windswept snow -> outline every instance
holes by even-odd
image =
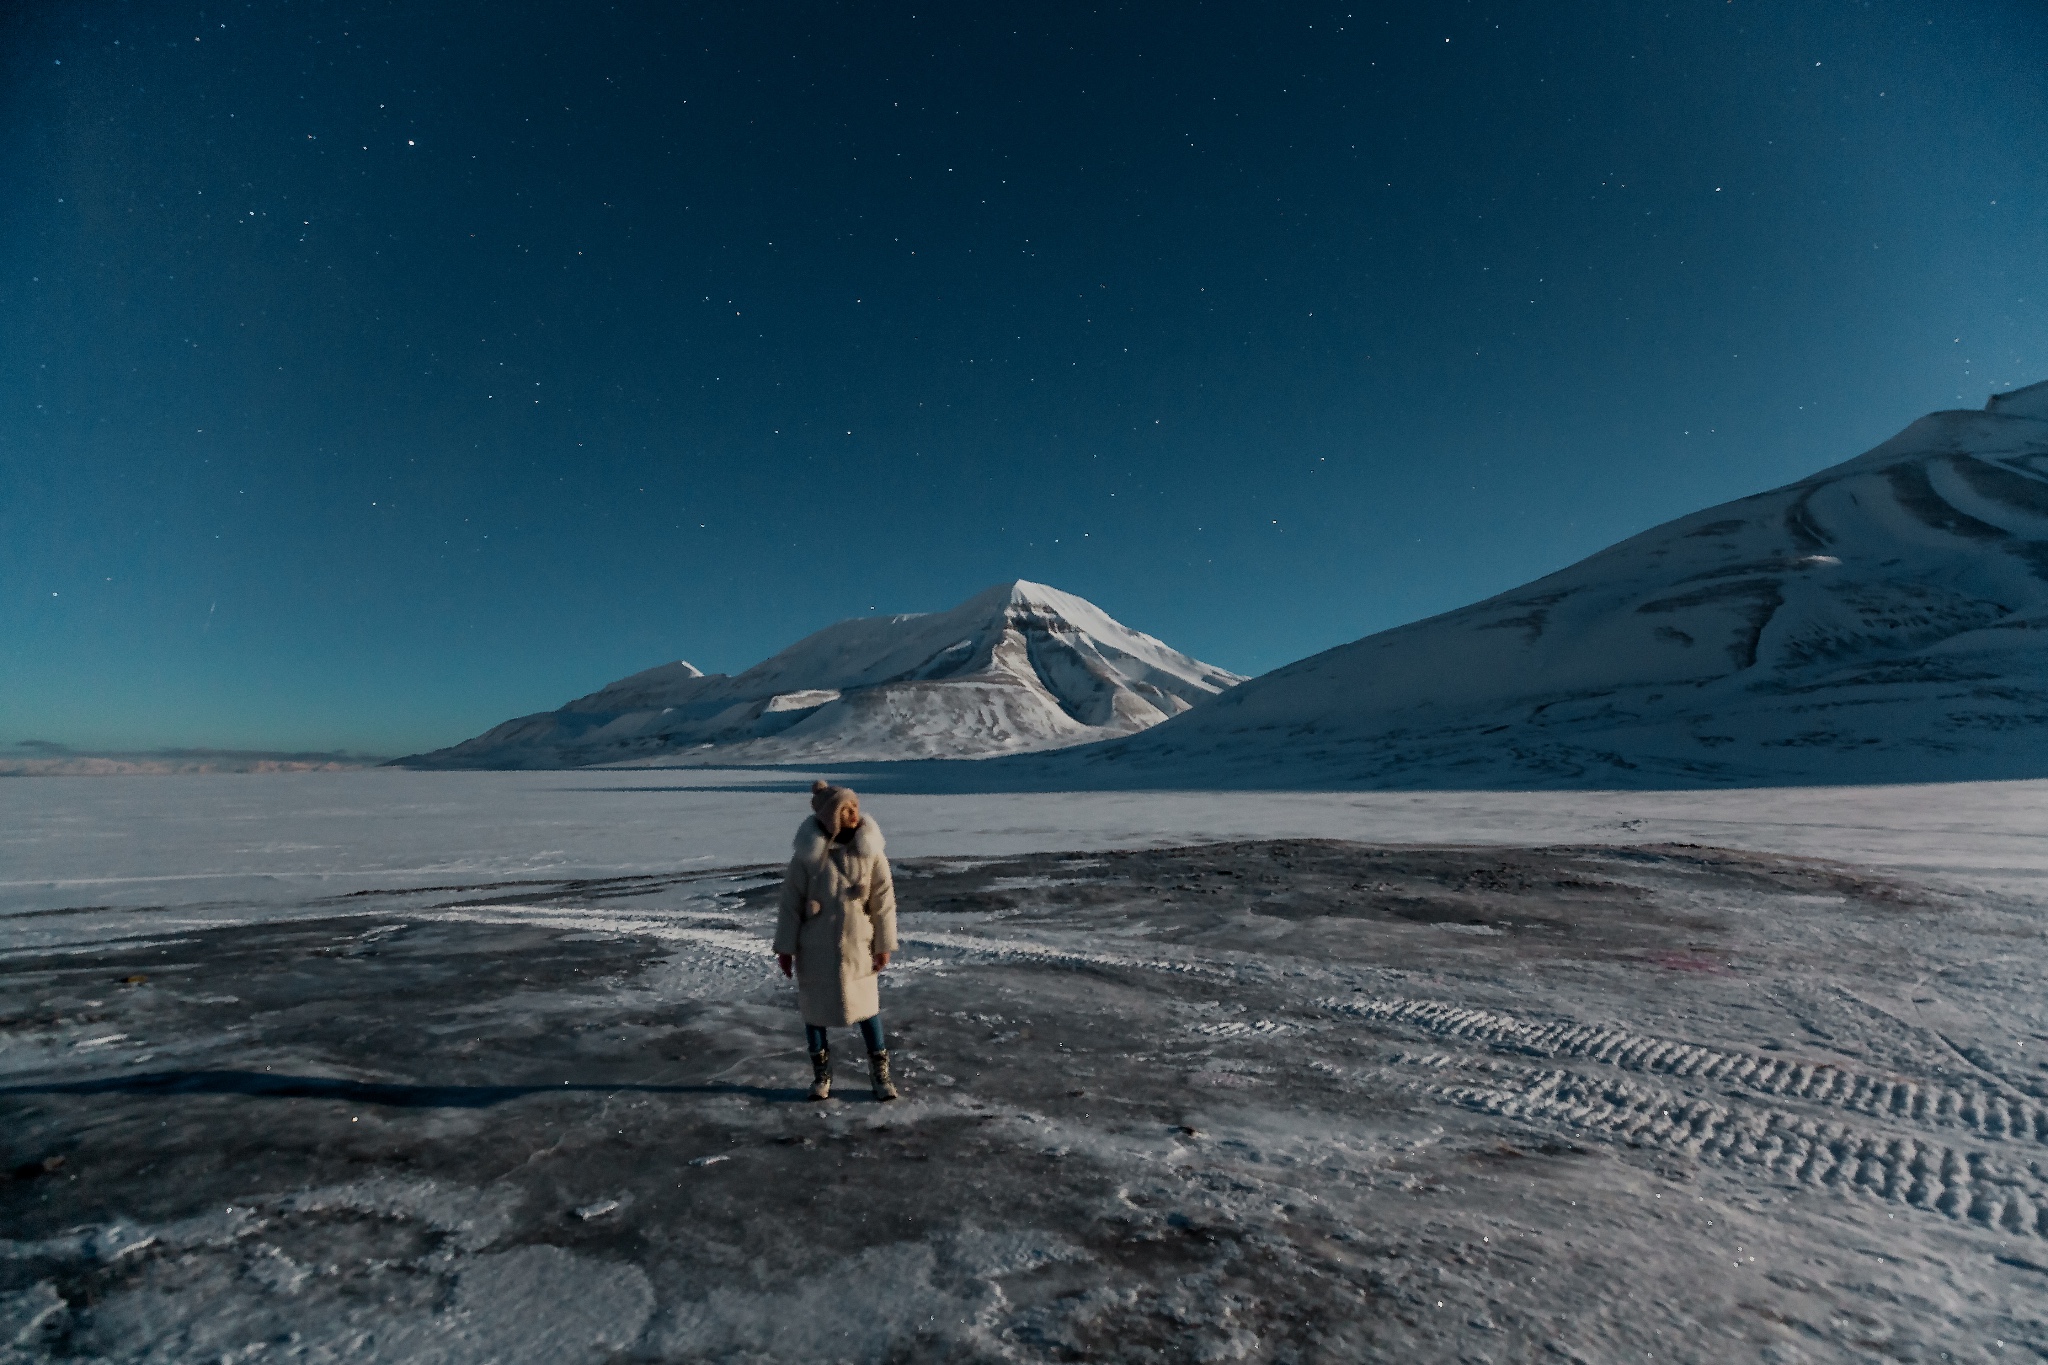
[[[1184,711],[1242,681],[1240,675],[1200,662],[1118,622],[1084,599],[1021,580],[996,586],[948,612],[846,620],[820,631],[739,675],[705,675],[688,663],[667,664],[623,679],[555,711],[517,718],[460,745],[402,761],[408,766],[431,768],[560,768],[604,764],[760,764],[977,757],[1044,750],[1130,734]]]
[[[1676,1361],[1999,1360],[2048,1356],[2048,1078],[2040,972],[2048,823],[2038,784],[1716,793],[1116,794],[873,799],[893,834],[903,949],[883,979],[899,1103],[872,1103],[853,1036],[837,1034],[838,1099],[814,1106],[794,1003],[768,952],[784,842],[804,794],[692,771],[79,779],[0,785],[0,860],[16,878],[1,967],[0,1360],[542,1362],[634,1359]],[[78,874],[159,874],[147,896]],[[1704,845],[1840,851],[1843,860]]]
[[[1783,488],[1702,511],[1643,533],[1550,576],[1472,606],[1365,638],[1261,676],[1199,711],[1127,740],[1045,760],[1054,785],[1671,786],[1950,780],[2048,775],[2048,383],[1993,398],[1985,411],[1934,412],[1870,452]]]
[[[179,934],[214,925],[347,912],[375,915],[422,889],[641,876],[655,880],[786,858],[809,778],[768,770],[416,773],[384,769],[357,773],[79,778],[0,782],[0,943],[22,949]],[[2048,782],[1705,791],[1235,793],[1207,791],[906,794],[875,790],[854,777],[888,829],[893,856],[988,858],[1042,851],[1104,850],[1209,841],[1302,837],[1482,845],[1689,841],[1794,856],[1829,857],[1961,892],[2048,901]]]

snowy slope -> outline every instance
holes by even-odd
[[[1157,784],[1426,786],[1696,785],[1701,783],[1915,781],[2048,775],[2048,383],[1993,398],[1985,411],[1935,412],[1872,451],[1791,485],[1693,514],[1633,537],[1564,570],[1484,602],[1344,645],[1255,679],[1203,710],[1123,742],[1045,761],[1079,785]]]
[[[1086,600],[1037,584],[1018,581],[996,586],[947,612],[847,620],[825,628],[739,675],[705,675],[687,663],[671,663],[630,676],[552,712],[517,718],[458,746],[399,761],[406,766],[440,768],[558,768],[603,763],[766,763],[982,757],[1047,749],[1132,734],[1243,681],[1239,676],[1196,660],[1119,623]]]

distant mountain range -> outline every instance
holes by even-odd
[[[603,764],[780,764],[982,757],[1038,751],[1129,735],[1182,713],[1243,681],[1240,675],[1200,662],[1118,622],[1087,600],[1021,579],[994,587],[947,612],[842,620],[738,675],[705,675],[687,662],[670,663],[632,675],[553,711],[513,719],[459,745],[395,761],[416,768],[561,768]]]
[[[1460,610],[1370,636],[1271,672],[1144,734],[1045,760],[1033,784],[1420,787],[1666,786],[1940,780],[2048,776],[2048,382],[1993,398],[1984,411],[1934,412],[1868,453],[1781,488],[1701,511],[1637,535],[1559,572]]]
[[[978,787],[1619,787],[1928,781],[2048,776],[2048,382],[1993,398],[1984,410],[1934,412],[1868,453],[1778,489],[1707,509],[1639,534],[1558,572],[1469,607],[1372,635],[1247,681],[1124,627],[1082,599],[1022,580],[991,589],[949,612],[841,621],[737,676],[705,676],[684,662],[653,668],[550,712],[510,721],[464,744],[398,762],[432,768],[572,767],[593,764],[813,764],[963,758],[995,762],[900,771],[906,781]]]
[[[28,776],[175,775],[226,773],[321,772],[366,770],[386,763],[383,757],[345,751],[306,752],[196,748],[164,748],[141,751],[81,751],[51,741],[23,740],[0,752],[0,777]]]

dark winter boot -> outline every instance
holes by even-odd
[[[899,1096],[891,1077],[888,1051],[882,1050],[868,1053],[873,1098],[881,1103],[896,1100]]]
[[[829,1099],[831,1084],[830,1053],[829,1047],[810,1054],[814,1072],[814,1079],[810,1087],[807,1098],[812,1101],[823,1101]]]

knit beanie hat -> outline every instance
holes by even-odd
[[[829,834],[836,834],[841,827],[841,808],[848,808],[857,816],[859,807],[859,797],[851,789],[833,786],[820,779],[813,784],[811,799],[812,809],[821,827]]]

